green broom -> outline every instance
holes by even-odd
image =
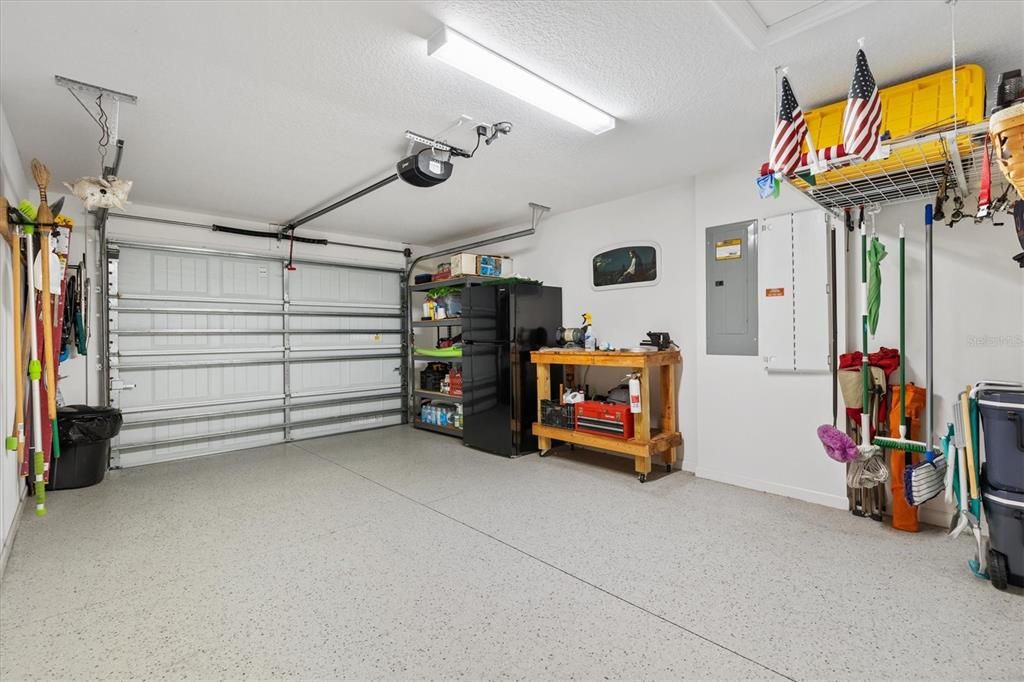
[[[905,426],[901,423],[901,438],[876,438],[873,443],[881,447],[924,454],[925,460],[904,470],[904,494],[909,505],[918,506],[942,493],[945,489],[946,459],[945,455],[928,442],[907,440]],[[934,402],[933,349],[933,206],[929,204],[925,205],[926,334],[926,380],[927,390],[925,436],[930,441],[932,435]]]

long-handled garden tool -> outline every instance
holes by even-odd
[[[877,437],[873,442],[880,447],[924,454],[924,461],[904,469],[904,493],[906,501],[913,506],[918,506],[942,493],[945,487],[946,459],[944,454],[936,449],[932,442],[934,422],[934,374],[933,315],[933,207],[928,203],[925,207],[925,231],[926,367],[926,383],[927,397],[925,410],[926,414],[923,432],[924,441],[909,440],[904,432],[900,438]]]
[[[955,524],[949,533],[950,537],[957,537],[968,527],[974,536],[976,546],[974,559],[968,561],[968,566],[975,575],[984,579],[988,578],[985,562],[987,556],[981,531],[980,512],[980,501],[972,508],[971,488],[977,489],[978,481],[974,476],[977,471],[972,460],[974,449],[968,430],[969,420],[969,392],[962,392],[953,408],[954,444],[956,467],[951,486],[957,499],[957,507],[958,511]]]
[[[0,222],[3,228],[3,232],[10,246],[12,254],[12,289],[13,335],[13,360],[15,383],[15,417],[11,435],[7,438],[6,448],[17,453],[18,472],[21,470],[25,452],[24,388],[25,368],[22,361],[22,294],[21,233],[17,225],[8,224],[8,207],[6,199],[0,197]]]
[[[22,226],[25,236],[26,260],[29,265],[26,269],[27,275],[27,307],[30,315],[27,321],[29,354],[28,373],[30,381],[32,445],[32,458],[34,474],[34,487],[36,499],[36,515],[41,516],[46,515],[45,500],[45,488],[46,466],[42,440],[42,411],[40,391],[40,382],[42,370],[38,355],[37,328],[35,316],[36,304],[34,268],[30,265],[34,262],[33,234],[36,226],[30,224]]]
[[[40,197],[40,203],[37,214],[37,221],[40,231],[40,247],[42,266],[42,315],[44,354],[46,366],[47,398],[48,415],[51,423],[53,457],[59,458],[60,454],[57,421],[56,393],[57,389],[57,377],[53,344],[53,313],[51,305],[50,250],[50,235],[54,218],[47,200],[47,189],[50,179],[49,170],[35,158],[31,164],[33,178],[37,185]]]
[[[870,369],[868,347],[869,323],[868,248],[867,232],[862,209],[860,226],[861,248],[861,278],[862,312],[861,318],[862,354],[861,379],[862,385],[862,401],[860,415],[860,443],[858,447],[858,458],[849,464],[847,479],[848,486],[855,491],[874,487],[888,480],[889,474],[884,462],[881,448],[872,443],[871,435]],[[880,511],[876,516],[881,520]]]
[[[855,444],[852,438],[834,426],[826,424],[818,427],[817,434],[828,456],[837,461],[847,464],[847,481],[851,513],[866,517],[868,490],[874,488],[888,480],[889,474],[884,462],[881,448],[871,443],[870,364],[868,350],[869,313],[867,232],[861,209],[860,233],[861,241],[861,293],[862,313],[861,318],[862,364],[861,369],[862,397],[860,411],[860,445]],[[872,504],[874,517],[881,521],[881,504]],[[852,222],[848,211],[847,216],[847,228],[852,230]]]
[[[900,357],[898,406],[899,414],[898,434],[901,441],[913,437],[908,422],[909,415],[908,394],[906,379],[906,293],[905,276],[906,270],[905,229],[902,222],[899,226],[898,252],[899,266],[899,353]],[[913,466],[913,456],[910,451],[892,450],[890,456],[891,485],[893,496],[893,505],[892,522],[894,528],[908,532],[918,532],[919,528],[917,509],[907,503],[903,486],[904,472],[907,467]],[[890,433],[896,432],[890,420]]]

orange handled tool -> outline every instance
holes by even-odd
[[[15,417],[12,432],[6,443],[8,449],[17,451],[18,470],[20,471],[23,463],[25,442],[24,423],[24,382],[26,374],[22,356],[22,290],[21,237],[14,227],[9,225],[7,216],[8,204],[5,198],[0,197],[0,231],[11,247],[12,255],[12,298],[13,326],[13,356],[15,384]]]
[[[57,421],[56,394],[57,384],[53,345],[53,314],[51,305],[50,262],[51,256],[50,235],[54,219],[47,200],[47,189],[50,179],[49,170],[39,161],[34,158],[31,164],[33,178],[37,185],[40,197],[40,204],[37,215],[37,225],[40,231],[40,250],[42,283],[42,318],[48,404],[48,415],[52,424],[53,457],[60,457]]]

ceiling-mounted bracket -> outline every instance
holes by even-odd
[[[118,102],[123,102],[134,105],[138,103],[137,96],[82,82],[58,75],[55,75],[55,85],[93,97],[102,96],[107,97]]]
[[[952,165],[953,173],[959,193],[960,197],[966,197],[968,193],[968,185],[964,169],[963,161],[957,141],[957,131],[955,130],[944,135],[944,145]]]
[[[419,144],[424,147],[466,158],[470,158],[470,153],[456,146],[424,136],[420,135],[407,129],[404,134],[405,138],[409,140],[411,144]]]
[[[550,211],[552,208],[533,202],[528,202],[532,212],[531,221],[531,230],[536,230],[544,214]]]
[[[122,102],[134,105],[139,101],[136,96],[64,77],[59,75],[55,75],[55,84],[68,90],[101,129],[104,134],[106,141],[119,139],[119,107]],[[108,117],[103,108],[102,99],[106,98],[114,102],[112,116]],[[88,101],[93,101],[99,113],[95,115],[79,94],[85,95]],[[105,147],[107,142],[101,141],[101,147]]]
[[[119,138],[119,116],[121,102],[134,105],[138,103],[138,98],[134,95],[91,84],[61,76],[55,74],[54,79],[57,86],[67,89],[102,131],[99,146],[101,172],[104,177],[114,174],[119,166],[124,142]],[[106,164],[107,148],[112,140],[116,146],[116,158],[112,167]],[[103,98],[114,101],[112,115],[108,115],[103,106]],[[99,114],[92,111],[86,101],[93,101]],[[84,102],[80,94],[87,98]]]

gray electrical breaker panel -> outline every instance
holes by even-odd
[[[706,229],[706,305],[707,353],[711,355],[737,355],[754,356],[758,354],[757,281],[757,221],[751,220]]]

